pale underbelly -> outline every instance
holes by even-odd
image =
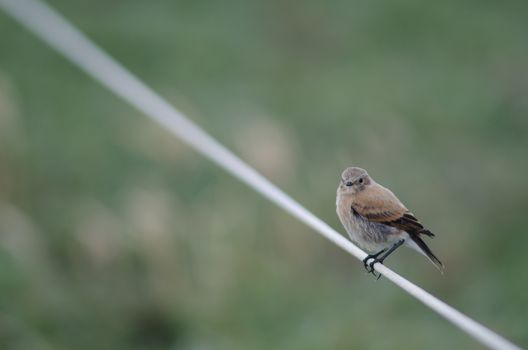
[[[403,238],[404,239],[408,237],[407,233],[396,228],[379,223],[372,223],[360,217],[353,217],[345,223],[343,223],[352,241],[368,252],[373,253],[391,246],[397,241]]]

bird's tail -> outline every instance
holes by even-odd
[[[416,234],[411,234],[409,235],[412,241],[416,246],[413,244],[410,246],[417,250],[428,258],[442,274],[444,270],[444,266],[443,264],[433,253],[423,240]]]

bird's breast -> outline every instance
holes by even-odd
[[[397,229],[381,223],[371,222],[369,220],[354,212],[352,208],[352,200],[347,198],[338,198],[336,204],[336,209],[339,219],[346,230],[350,238],[364,249],[371,251],[376,251],[387,246],[395,239],[397,239],[401,232]]]

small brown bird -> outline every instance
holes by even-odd
[[[343,171],[339,185],[337,189],[336,210],[340,220],[352,240],[364,249],[370,253],[363,261],[366,270],[375,275],[373,265],[377,262],[381,263],[393,252],[399,247],[404,244],[416,250],[424,255],[442,272],[444,268],[443,264],[432,252],[422,239],[422,235],[434,237],[433,233],[424,227],[390,190],[375,182],[364,169],[356,167],[349,167]]]

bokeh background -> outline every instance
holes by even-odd
[[[527,211],[528,207],[528,3],[524,1],[305,1],[102,1],[55,0],[50,2],[117,59],[231,149],[335,228],[342,230],[335,214],[335,190],[341,170],[350,165],[363,166],[381,183],[391,188],[438,237],[428,243],[448,267],[444,276],[414,251],[400,250],[387,264],[454,306],[520,344],[528,345]],[[479,345],[386,280],[375,281],[358,262],[214,166],[79,71],[5,15],[0,12],[0,349],[201,349],[481,349]]]

